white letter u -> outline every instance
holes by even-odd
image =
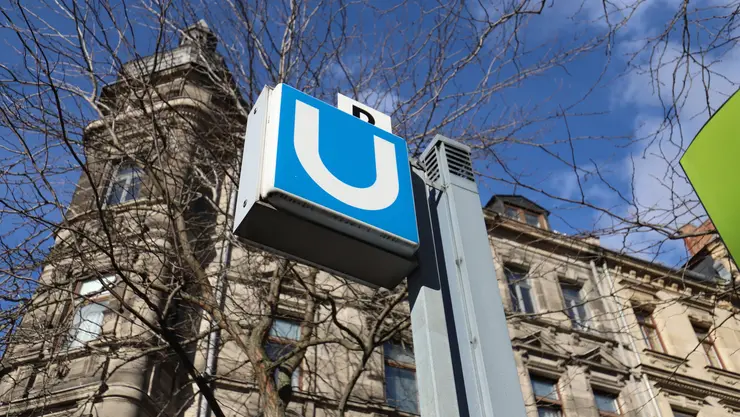
[[[390,206],[397,198],[399,192],[398,175],[395,147],[392,143],[378,136],[374,136],[375,163],[376,175],[375,182],[368,187],[355,187],[347,184],[335,176],[324,164],[319,153],[319,109],[297,100],[295,114],[294,139],[294,146],[298,159],[309,176],[323,189],[331,195],[344,203],[354,207],[366,210],[381,210]],[[348,155],[349,158],[357,155]]]

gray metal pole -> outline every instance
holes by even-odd
[[[433,226],[439,234],[438,244],[441,248],[440,267],[443,292],[447,292],[459,354],[459,363],[464,381],[464,387],[467,411],[471,417],[525,417],[526,413],[495,273],[491,250],[477,187],[474,179],[470,149],[438,134],[421,156],[427,177],[436,189],[430,196],[430,210]]]
[[[454,378],[451,352],[440,280],[436,251],[428,201],[428,188],[425,183],[424,173],[412,167],[412,180],[420,241],[420,245],[417,255],[419,266],[408,278],[412,330],[420,411],[423,417],[466,417],[459,411],[456,386]]]

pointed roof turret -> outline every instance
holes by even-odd
[[[179,46],[196,45],[205,50],[211,52],[215,52],[217,43],[217,39],[215,35],[211,30],[205,21],[202,19],[196,23],[184,29],[180,39]]]

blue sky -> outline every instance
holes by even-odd
[[[709,116],[705,99],[709,97],[710,109],[715,109],[736,90],[738,54],[730,48],[721,48],[702,55],[708,61],[715,60],[712,67],[713,75],[708,94],[700,83],[701,75],[696,66],[688,65],[690,84],[677,94],[682,105],[677,114],[667,113],[674,119],[679,115],[681,131],[667,131],[664,126],[666,113],[661,101],[670,103],[672,87],[677,84],[672,77],[675,68],[681,77],[687,66],[673,59],[679,56],[680,31],[670,35],[662,56],[663,68],[656,73],[647,73],[648,51],[637,53],[644,40],[663,31],[681,2],[671,0],[642,3],[615,37],[609,53],[604,49],[588,55],[560,73],[556,71],[512,93],[508,98],[513,102],[540,100],[556,95],[550,106],[563,106],[581,98],[585,92],[593,88],[588,98],[573,109],[573,113],[603,113],[586,117],[567,117],[571,137],[591,137],[587,140],[574,141],[572,147],[565,143],[547,148],[567,160],[575,159],[577,165],[585,170],[577,177],[573,169],[543,151],[514,146],[507,149],[507,155],[518,174],[526,173],[529,184],[535,184],[552,196],[586,201],[615,214],[633,219],[637,213],[642,220],[678,227],[703,215],[678,163],[682,152]],[[504,184],[500,181],[483,181],[483,200],[493,193],[520,192],[554,212],[550,219],[554,229],[568,233],[607,232],[610,226],[620,227],[619,221],[599,211],[553,199],[538,192]],[[687,257],[681,241],[668,241],[660,234],[642,229],[628,233],[610,233],[601,237],[602,244],[613,249],[623,250],[672,265],[680,265]],[[591,16],[604,16],[600,10],[589,10],[587,5],[600,7],[600,2],[591,2],[572,14],[554,12],[545,26],[529,27],[533,36],[567,36],[582,27],[585,33],[601,33],[605,27],[604,22]],[[552,141],[569,137],[563,118],[547,124],[545,136]],[[507,177],[498,166],[485,167],[496,177]],[[709,1],[691,3],[700,8],[714,6]],[[580,24],[570,25],[568,16],[574,17]],[[581,195],[578,183],[579,179],[585,192]],[[706,20],[709,28],[718,21]],[[689,202],[691,212],[687,211],[684,202]],[[623,1],[615,4],[631,4],[635,2]],[[607,181],[600,180],[597,173],[601,174]],[[607,141],[596,137],[611,137]]]
[[[555,230],[572,234],[598,231],[604,245],[677,265],[686,259],[682,244],[651,231],[616,233],[610,228],[621,226],[615,217],[634,218],[638,214],[648,220],[677,227],[703,213],[692,204],[692,212],[678,211],[686,200],[695,200],[678,164],[679,156],[708,117],[705,90],[695,63],[689,66],[691,85],[678,94],[683,107],[670,117],[680,116],[682,131],[650,136],[664,126],[666,113],[661,101],[670,101],[674,69],[687,69],[671,59],[678,56],[681,31],[671,31],[661,57],[666,66],[659,72],[646,72],[650,49],[639,51],[645,40],[663,32],[681,3],[677,0],[656,0],[649,2],[617,0],[608,11],[611,25],[624,24],[609,41],[560,65],[498,91],[481,102],[476,114],[441,131],[454,139],[467,141],[466,132],[480,131],[516,120],[541,120],[520,128],[500,131],[508,140],[476,154],[483,203],[494,193],[517,193],[526,195],[552,211],[551,222]],[[568,49],[604,35],[608,29],[601,1],[576,1],[568,2],[547,2],[542,14],[522,19],[517,34],[521,49],[500,49],[514,31],[511,23],[485,40],[481,57],[502,60],[489,85],[511,76],[559,50]],[[241,31],[231,20],[235,12],[226,3],[195,0],[188,9],[181,0],[169,11],[168,34],[160,40],[151,29],[158,11],[145,8],[150,3],[113,3],[112,16],[94,24],[96,37],[108,39],[122,60],[150,54],[158,45],[175,46],[177,33],[171,27],[183,27],[202,17],[222,38],[221,51],[237,58],[229,62],[236,74],[239,66],[247,66]],[[405,2],[405,6],[383,14],[369,6],[350,6],[347,18],[351,40],[339,55],[353,79],[362,79],[364,65],[393,61],[386,51],[404,49],[439,24],[440,14],[420,14],[416,3]],[[395,86],[381,71],[358,89],[357,99],[394,114],[396,121],[405,114],[404,102],[415,93],[413,80],[422,79],[428,68],[423,60],[399,64],[410,80]],[[734,74],[739,74],[740,56],[730,44],[700,55],[712,64],[713,71],[709,94],[710,108],[716,109],[736,88]],[[60,39],[50,29],[54,27],[74,41],[75,28],[69,20],[69,10],[59,10],[59,3],[39,3],[33,8],[49,26],[38,29],[50,43]],[[55,139],[25,131],[24,138],[58,166],[75,168],[70,152]],[[336,90],[353,97],[342,68],[333,63],[320,71],[324,88],[316,94],[332,104]],[[457,34],[444,52],[445,64],[457,59],[453,52],[468,45],[486,27],[480,23],[445,28],[446,33]],[[443,90],[448,93],[473,89],[488,61],[483,61],[465,69]],[[53,186],[41,186],[45,193],[57,192],[62,203],[69,201],[78,173],[66,171],[53,174]],[[469,2],[464,12],[475,18],[497,18],[511,1]],[[85,99],[67,95],[64,99],[65,110],[75,119],[85,121],[96,117]],[[62,64],[74,61],[70,57],[54,56],[64,80],[89,93],[90,85],[83,75]],[[96,70],[106,82],[114,78],[118,65],[107,52],[93,49]],[[10,67],[21,65],[20,44],[6,27],[1,34],[7,53],[2,62]],[[6,129],[0,128],[5,148],[0,150],[0,161],[22,161],[18,139]],[[26,231],[15,216],[3,214],[3,242],[12,246]],[[725,22],[721,18],[702,21],[707,29],[692,25],[692,50],[708,42],[706,34]],[[281,35],[280,18],[268,19],[261,31]],[[309,86],[312,78],[295,75],[285,81],[299,88]],[[530,188],[511,185],[511,177],[499,162],[503,162]],[[303,32],[315,37],[325,34],[320,20]],[[453,101],[443,103],[438,114],[448,114],[456,110]],[[692,1],[692,7],[712,8],[716,0]],[[57,209],[45,213],[46,218],[58,222],[62,213]],[[708,9],[704,15],[721,15],[724,9]],[[565,201],[582,199],[596,209]],[[126,29],[123,40],[113,28],[117,26]],[[437,7],[437,2],[420,1],[427,8]],[[79,125],[71,136],[79,141]],[[396,4],[390,1],[377,3],[378,7]],[[46,152],[45,148],[49,140],[56,146]],[[13,192],[7,187],[0,189],[0,195]],[[272,81],[265,75],[260,81],[268,85]],[[318,58],[312,57],[309,65],[318,65]],[[269,13],[283,13],[277,5]],[[574,160],[578,174],[567,163]],[[18,104],[6,99],[3,106]],[[25,180],[39,184],[39,177]],[[518,61],[506,61],[516,53]],[[330,34],[338,31],[334,21]],[[64,48],[75,49],[72,41]],[[585,193],[580,195],[579,181]]]

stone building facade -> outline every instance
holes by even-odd
[[[233,191],[224,186],[213,197],[221,210],[203,210],[197,194],[204,192],[188,180],[200,167],[191,166],[196,141],[219,140],[232,133],[222,130],[213,107],[225,114],[241,105],[239,97],[217,96],[200,67],[219,65],[214,36],[203,23],[187,29],[178,48],[128,64],[126,73],[104,90],[100,100],[125,111],[116,115],[116,129],[95,121],[86,131],[86,167],[47,265],[42,270],[36,294],[3,356],[0,384],[0,412],[4,415],[45,416],[208,416],[214,414],[198,390],[205,374],[225,416],[258,416],[260,399],[252,367],[232,338],[214,339],[199,312],[170,306],[171,300],[156,288],[181,277],[162,258],[173,244],[166,226],[172,219],[172,207],[161,198],[164,194],[192,194],[178,215],[198,220],[190,233],[207,236],[229,225],[225,214],[233,203]],[[548,210],[519,195],[495,195],[484,208],[496,270],[528,416],[718,417],[740,415],[740,322],[735,316],[739,306],[722,271],[693,268],[673,269],[607,249],[595,239],[568,236],[551,231]],[[417,416],[413,354],[407,329],[370,354],[347,401],[348,417]],[[293,394],[289,409],[295,416],[334,417],[343,387],[353,380],[360,353],[329,344],[309,347],[290,379]],[[223,311],[251,311],[261,293],[240,281],[240,269],[260,260],[224,239],[194,249],[199,261],[231,283],[225,292]],[[300,296],[304,288],[285,290],[266,340],[266,350],[279,355],[300,337],[299,319],[306,307]],[[152,341],[152,329],[173,319],[190,330],[162,337],[208,336],[194,339],[188,352],[173,352]],[[141,118],[155,117],[156,129],[171,129],[164,154],[150,155],[151,146],[140,128]],[[160,158],[170,184],[150,184],[147,172],[125,155]],[[359,307],[344,309],[338,316],[344,327],[363,327],[366,311]],[[148,93],[151,113],[124,109],[132,100],[140,99]],[[368,289],[337,284],[333,296],[340,298]],[[114,231],[102,230],[98,212],[112,217],[119,227]],[[147,271],[123,284],[113,271]],[[335,278],[319,273],[321,285],[333,286]],[[264,265],[265,281],[276,265],[267,261]],[[184,130],[170,120],[184,121],[195,128]],[[317,322],[329,316],[325,309],[316,310]],[[718,260],[723,256],[712,247],[706,250]],[[136,81],[148,87],[136,90]],[[189,362],[196,373],[183,368]]]
[[[592,240],[569,237],[548,230],[547,211],[517,196],[494,196],[487,209],[491,239],[501,291],[506,298],[510,334],[521,374],[521,385],[532,416],[537,415],[536,408],[558,409],[563,415],[704,416],[737,415],[738,386],[740,371],[737,352],[740,323],[734,316],[737,306],[726,280],[718,275],[700,274],[687,269],[675,270],[603,248]],[[538,415],[556,415],[544,410]],[[554,393],[547,397],[544,387]]]

